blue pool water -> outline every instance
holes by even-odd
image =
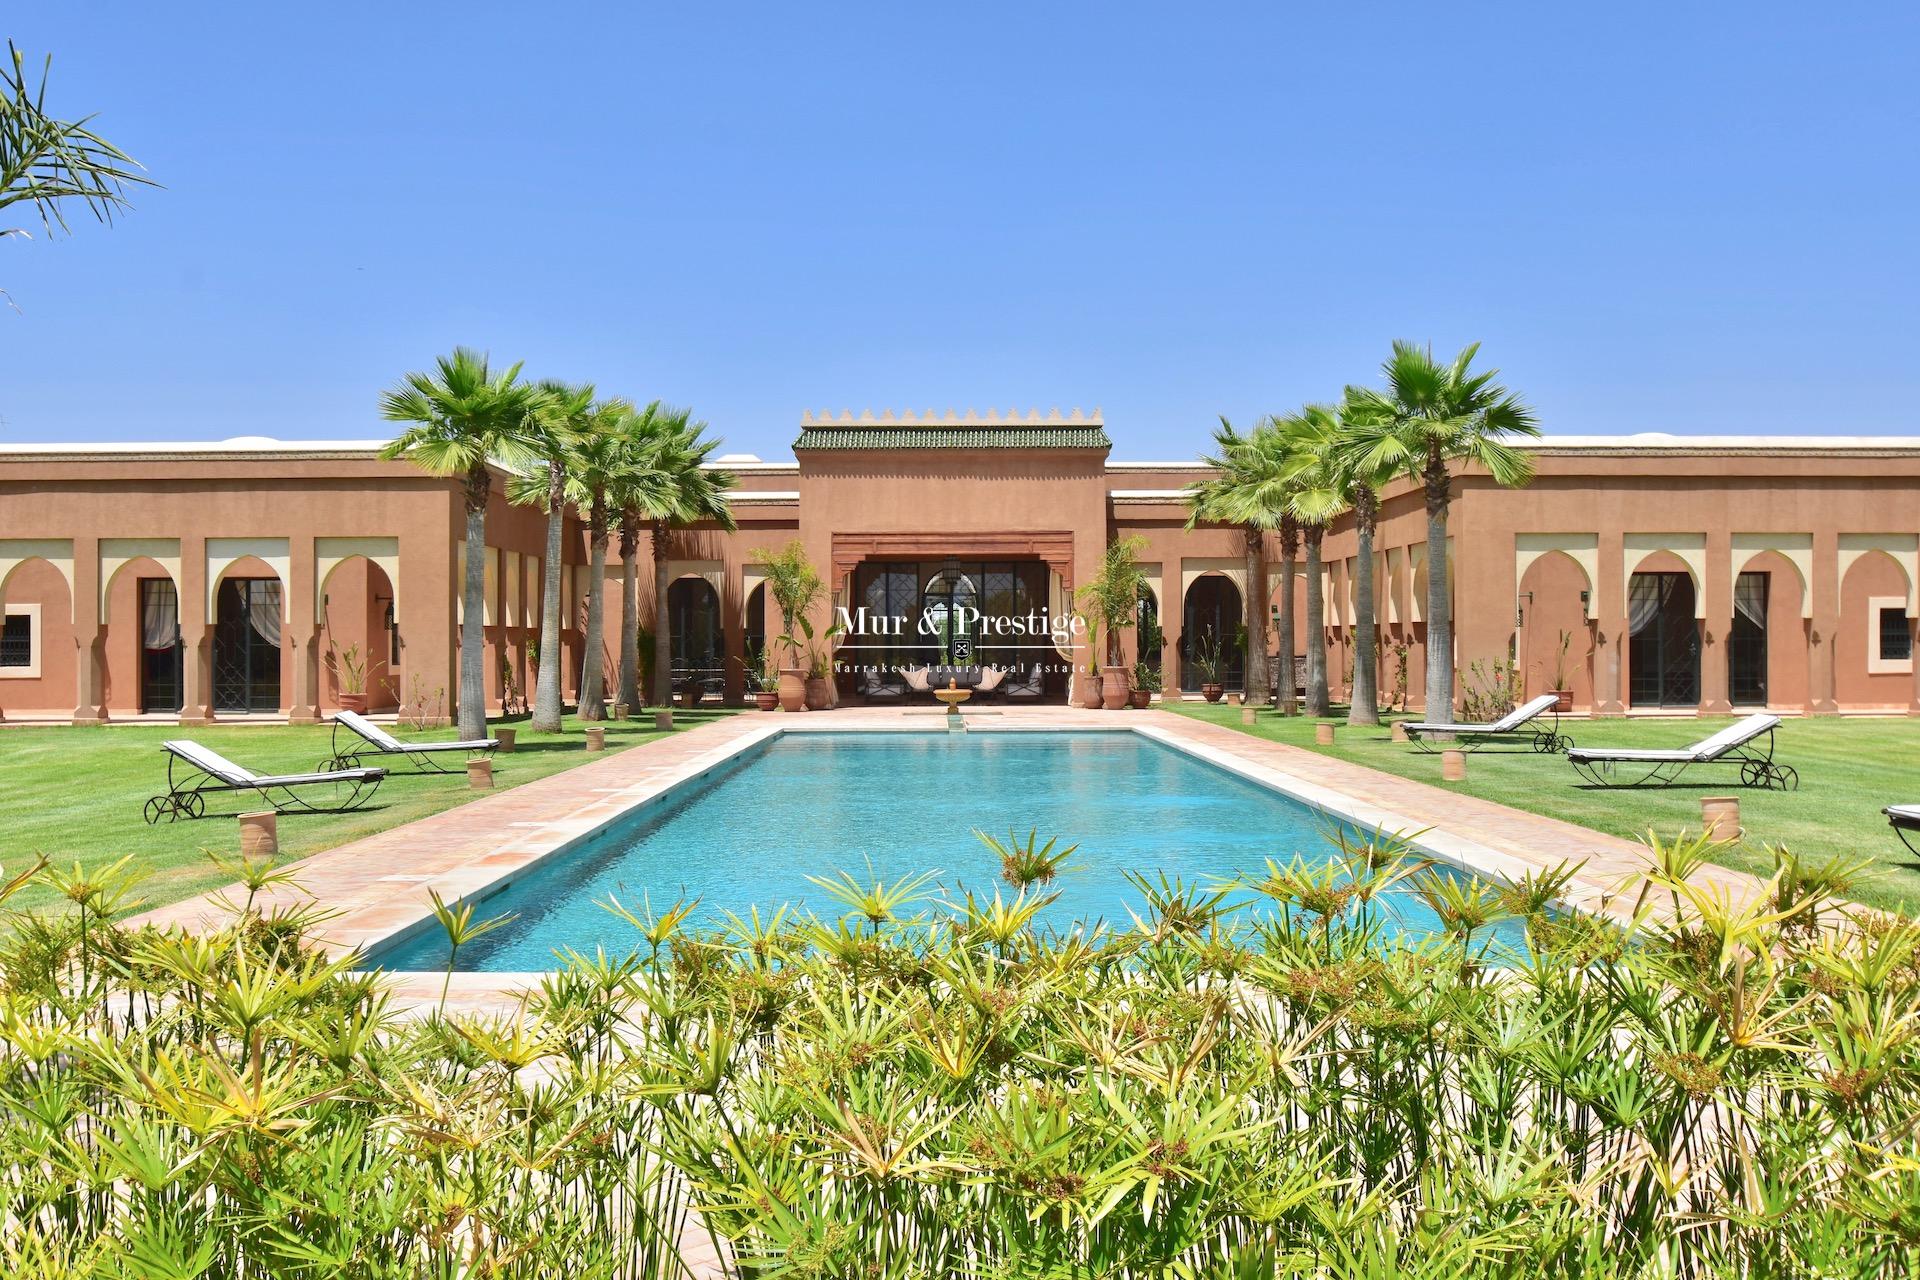
[[[949,894],[962,885],[990,898],[998,881],[998,859],[971,834],[976,828],[1004,839],[1010,829],[1080,846],[1048,889],[1061,895],[1040,921],[1055,926],[1099,919],[1124,927],[1141,900],[1122,875],[1131,870],[1182,877],[1190,884],[1263,869],[1265,858],[1326,860],[1334,820],[1318,810],[1134,733],[932,733],[784,734],[713,775],[624,818],[590,842],[531,871],[475,908],[477,919],[515,912],[514,921],[461,949],[459,969],[502,971],[550,969],[562,949],[623,955],[643,944],[631,925],[596,904],[612,895],[637,912],[645,897],[660,911],[684,896],[700,900],[691,922],[712,924],[722,910],[771,909],[784,902],[833,918],[846,909],[806,879],[848,870],[864,884],[932,871]],[[436,925],[374,958],[375,965],[402,970],[445,968],[446,941]],[[1435,920],[1412,894],[1395,893],[1392,908],[1405,932],[1431,933]],[[1517,926],[1500,940],[1520,946]]]

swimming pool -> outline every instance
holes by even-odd
[[[1123,874],[1133,870],[1203,884],[1297,855],[1324,862],[1337,820],[1318,809],[1135,732],[789,732],[749,749],[716,771],[626,815],[596,836],[523,873],[476,908],[477,919],[514,912],[515,920],[460,949],[458,969],[495,972],[550,969],[563,949],[624,955],[640,944],[632,926],[598,905],[612,895],[637,912],[644,897],[659,912],[683,897],[700,900],[689,925],[712,924],[723,911],[771,910],[783,902],[833,917],[845,909],[806,878],[848,871],[865,884],[933,871],[949,896],[964,887],[990,897],[999,881],[998,859],[972,833],[1058,836],[1080,848],[1047,889],[1060,895],[1039,922],[1056,926],[1099,919],[1124,927],[1142,904]],[[373,954],[371,965],[398,970],[444,969],[448,947],[432,922]],[[1395,893],[1391,905],[1404,933],[1433,932],[1433,915],[1411,894]],[[1518,925],[1508,924],[1499,941],[1521,946]]]

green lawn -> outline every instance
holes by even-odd
[[[15,872],[39,852],[62,864],[100,865],[131,854],[147,876],[139,890],[149,906],[177,900],[232,880],[211,863],[204,849],[237,855],[237,825],[230,817],[145,825],[141,811],[147,798],[166,788],[166,757],[157,745],[164,739],[188,736],[259,774],[311,771],[329,753],[330,727],[267,725],[192,729],[139,725],[99,727],[37,727],[0,730],[0,866]],[[298,858],[462,804],[487,793],[470,790],[463,772],[457,775],[390,775],[367,806],[351,813],[283,815],[277,828],[282,855]],[[579,722],[569,715],[561,734],[531,734],[522,716],[493,722],[517,728],[517,751],[495,756],[495,789],[513,787],[605,756],[588,754]],[[607,755],[658,739],[649,711],[636,721],[605,722]],[[712,720],[730,711],[675,711],[675,732]],[[36,884],[8,904],[31,908],[48,905],[52,892]],[[453,739],[450,729],[420,733],[396,731],[401,737]],[[222,797],[229,809],[240,807],[239,797]]]
[[[1794,793],[1740,789],[1736,770],[1724,767],[1691,770],[1669,789],[1600,789],[1587,786],[1562,757],[1485,749],[1469,757],[1468,780],[1461,785],[1441,782],[1439,757],[1390,740],[1388,729],[1339,727],[1333,748],[1313,746],[1315,720],[1263,710],[1255,727],[1241,726],[1239,707],[1169,702],[1164,709],[1435,785],[1458,786],[1472,795],[1628,838],[1699,827],[1699,799],[1706,794],[1738,794],[1748,841],[1722,859],[1730,867],[1767,874],[1773,865],[1763,846],[1781,843],[1805,858],[1840,854],[1874,864],[1854,887],[1854,897],[1875,905],[1920,910],[1920,861],[1902,845],[1879,810],[1891,803],[1920,802],[1920,721],[1909,719],[1786,719],[1776,734],[1776,758],[1798,769],[1801,787]],[[1731,722],[1730,718],[1640,719],[1562,720],[1580,746],[1683,747]]]

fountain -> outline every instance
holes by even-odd
[[[947,705],[946,726],[949,731],[965,731],[965,726],[960,711],[960,704],[970,699],[972,690],[958,688],[956,680],[950,676],[947,688],[933,690],[935,698]]]

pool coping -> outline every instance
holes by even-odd
[[[335,912],[318,927],[316,941],[335,956],[386,949],[433,925],[429,889],[449,902],[483,902],[541,866],[591,840],[635,810],[656,806],[778,737],[848,733],[944,734],[943,713],[897,708],[847,708],[801,718],[775,713],[742,714],[692,728],[317,854],[299,862],[294,885],[265,891],[254,899],[260,909],[319,906]],[[1625,920],[1632,906],[1619,895],[1624,879],[1646,865],[1643,847],[1633,842],[1158,709],[1111,714],[1051,706],[967,717],[969,732],[987,734],[1039,732],[1133,733],[1361,827],[1399,833],[1427,855],[1464,871],[1510,880],[1575,860],[1584,864],[1562,896],[1562,905]],[[540,984],[546,971],[453,973],[446,1001],[449,1010],[504,1012]],[[235,886],[150,911],[134,922],[199,930],[230,917]],[[438,1004],[446,977],[443,971],[389,971],[390,990],[401,1007]],[[1711,866],[1700,874],[1739,898],[1759,891],[1756,877]]]

